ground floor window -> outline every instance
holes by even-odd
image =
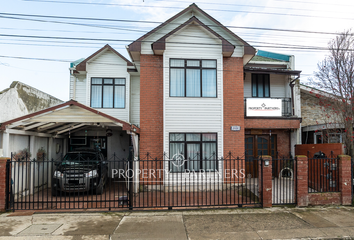
[[[169,168],[171,172],[201,171],[213,171],[217,170],[217,133],[170,133],[169,138],[170,147],[169,151],[171,160]]]

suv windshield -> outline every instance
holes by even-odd
[[[99,154],[91,153],[83,152],[85,153],[67,153],[64,157],[63,161],[72,161],[77,162],[94,161],[100,161],[100,159]]]

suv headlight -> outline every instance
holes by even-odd
[[[62,173],[59,171],[55,171],[54,173],[54,177],[61,178],[63,177],[63,173]]]
[[[93,170],[85,174],[86,177],[94,177],[98,176],[97,170]]]

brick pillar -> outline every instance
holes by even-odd
[[[4,212],[6,209],[6,163],[9,158],[0,158],[0,212]]]
[[[351,173],[351,157],[347,155],[339,155],[339,190],[341,193],[341,204],[344,205],[351,205],[352,201],[352,197],[351,190],[352,186]]]
[[[263,208],[272,207],[272,157],[270,156],[262,156],[261,165],[260,167],[259,165],[259,179],[261,179],[261,181],[259,184],[260,194],[262,201]],[[268,162],[267,167],[266,164],[267,160]]]
[[[296,157],[296,188],[295,193],[296,191],[297,205],[299,207],[303,207],[308,206],[308,160],[307,156],[301,155],[297,156]]]

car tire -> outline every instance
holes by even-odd
[[[60,191],[53,187],[51,189],[52,196],[60,196]]]
[[[101,195],[103,192],[104,186],[104,182],[103,184],[102,178],[100,182],[100,183],[96,189],[95,190],[95,194],[97,195]]]

